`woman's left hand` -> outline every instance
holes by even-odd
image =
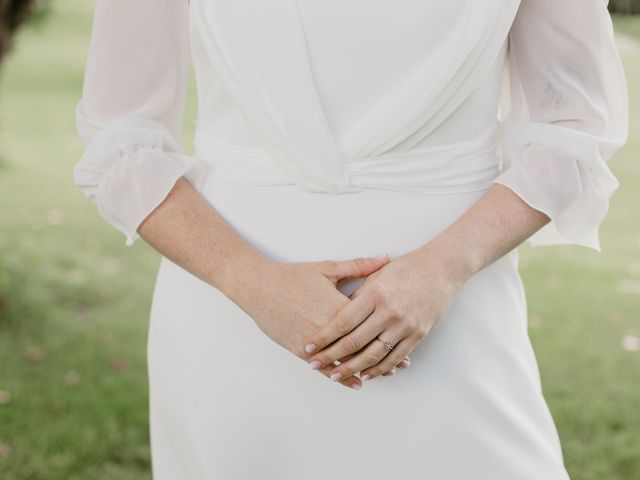
[[[331,365],[334,361],[352,355],[348,360],[333,368],[329,375],[333,381],[342,380],[359,372],[361,380],[369,380],[390,371],[403,360],[428,333],[447,311],[453,299],[468,277],[465,267],[454,260],[445,260],[449,256],[436,253],[428,245],[396,258],[377,271],[367,277],[366,281],[352,294],[352,301],[342,308],[332,320],[307,341],[304,351],[314,354],[308,359],[313,370]],[[384,342],[390,342],[394,347],[389,352]]]

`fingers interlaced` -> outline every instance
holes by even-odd
[[[369,315],[374,311],[375,307],[374,301],[366,295],[359,295],[356,299],[346,304],[338,313],[334,318],[309,340],[305,346],[305,352],[310,353],[319,351],[336,340],[350,333],[356,327],[366,320]],[[343,357],[352,352],[345,352],[344,354],[331,360]]]
[[[339,338],[312,358],[318,361],[323,365],[326,365],[335,360],[357,352],[364,348],[385,330],[385,317],[375,309],[365,322],[361,323],[355,328]],[[384,348],[383,342],[376,341]]]
[[[418,342],[402,330],[400,323],[394,326],[389,315],[385,315],[382,308],[376,313],[376,297],[373,291],[369,295],[366,281],[347,296],[351,301],[344,306],[329,323],[307,341],[304,350],[311,354],[316,353],[308,360],[312,367],[332,380],[358,390],[362,385],[361,381],[394,372],[396,367],[407,368],[410,363],[409,354]],[[326,261],[324,266],[328,273],[338,279],[348,279],[372,274],[381,267],[381,259],[358,258],[346,261]],[[384,342],[389,341],[394,347],[389,351]],[[360,379],[355,376],[360,372]]]

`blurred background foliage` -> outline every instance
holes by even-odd
[[[636,14],[640,13],[640,0],[609,0],[609,8],[611,12],[619,14]]]
[[[13,43],[13,39],[17,32],[24,23],[28,21],[33,24],[36,24],[44,19],[49,11],[51,5],[49,0],[0,0],[0,63],[9,52]]]
[[[72,170],[84,150],[75,130],[74,107],[80,96],[94,2],[90,0],[37,1],[5,62],[0,79],[0,480],[121,480],[150,478],[147,408],[146,343],[147,319],[159,257],[144,241],[126,249],[121,234],[105,223],[73,183]],[[631,97],[631,135],[628,144],[610,163],[621,183],[601,232],[603,253],[575,247],[521,247],[521,270],[528,293],[529,333],[539,362],[544,392],[559,430],[566,462],[573,480],[639,480],[640,476],[640,230],[640,17],[614,16],[619,47],[625,65]],[[9,0],[0,0],[3,46],[17,24],[6,16]],[[185,119],[185,138],[192,138],[195,104],[193,78]],[[609,5],[619,12],[637,11],[640,0],[619,0]]]

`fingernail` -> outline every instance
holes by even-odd
[[[362,385],[359,383],[354,383],[351,385],[351,389],[352,388],[356,390],[359,390],[360,389]]]
[[[310,361],[310,365],[312,370],[316,370],[320,368],[322,365],[319,361],[315,360],[311,362]]]
[[[364,381],[365,381],[369,380],[371,377],[370,375],[366,374],[360,378]]]
[[[395,374],[396,372],[396,371],[395,367],[386,373],[390,376]]]
[[[399,365],[402,368],[408,368],[410,366],[410,362],[405,359],[406,360],[401,361]]]
[[[330,379],[335,382],[336,381],[340,380],[342,378],[342,374],[340,372],[336,372],[330,376]]]
[[[305,346],[305,351],[308,353],[313,353],[317,348],[318,347],[314,344],[310,343]]]
[[[387,255],[386,253],[381,253],[383,254],[379,254],[374,257],[374,258],[379,259],[384,259],[388,256]]]

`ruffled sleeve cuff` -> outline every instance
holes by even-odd
[[[74,169],[74,181],[88,199],[95,203],[100,214],[106,221],[126,236],[125,246],[131,246],[140,237],[136,230],[142,222],[168,195],[179,178],[183,176],[196,190],[200,191],[208,171],[206,164],[201,159],[183,154],[180,145],[162,124],[152,120],[128,117],[111,120],[92,138],[84,154]]]
[[[619,182],[609,169],[606,162],[617,148],[624,144],[624,138],[617,141],[605,141],[600,137],[574,129],[555,124],[533,122],[518,124],[504,122],[501,126],[501,172],[493,181],[511,189],[532,207],[546,214],[552,221],[528,239],[530,245],[574,244],[585,246],[600,251],[599,228],[608,211],[610,198],[619,186]]]

